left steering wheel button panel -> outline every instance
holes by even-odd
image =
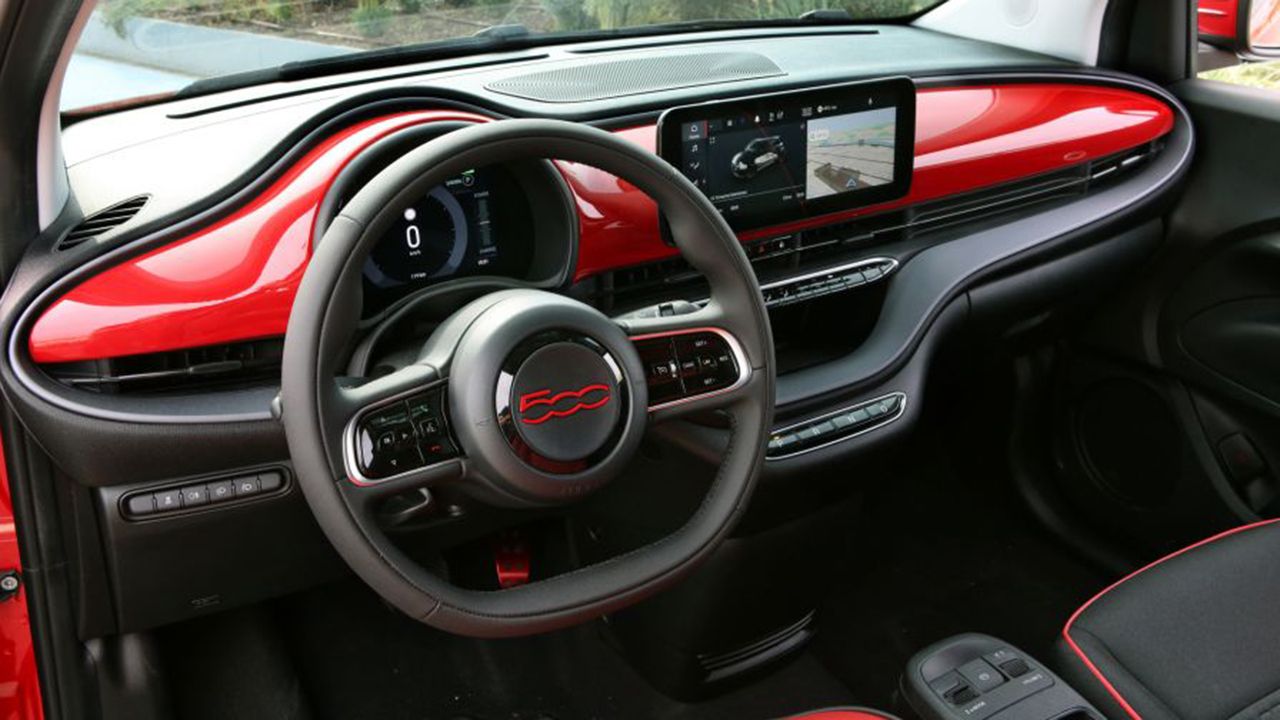
[[[355,440],[360,473],[368,480],[382,480],[453,457],[456,453],[445,429],[443,392],[439,389],[433,389],[368,413],[357,424]]]

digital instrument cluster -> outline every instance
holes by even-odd
[[[370,253],[364,267],[366,313],[375,312],[419,288],[460,277],[475,276],[525,277],[532,258],[531,238],[528,231],[530,210],[518,182],[500,167],[467,171],[434,188],[404,209],[396,221]]]

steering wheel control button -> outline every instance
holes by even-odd
[[[696,331],[665,336],[637,339],[634,343],[647,369],[647,380],[651,406],[657,406],[730,387],[739,381],[741,371],[736,357],[727,340],[719,334],[711,331]]]
[[[519,366],[512,382],[510,404],[512,423],[519,437],[533,453],[554,462],[571,462],[585,460],[603,448],[616,434],[622,407],[618,400],[620,372],[608,356],[582,342],[560,341],[545,345],[532,352]]]
[[[409,397],[378,408],[360,417],[354,428],[354,451],[361,480],[378,481],[458,456],[456,447],[449,434],[445,411],[444,387],[435,387]]]
[[[888,424],[900,417],[905,408],[905,394],[896,393],[790,426],[774,432],[766,448],[766,457],[770,459],[783,458],[821,447]]]
[[[661,404],[679,399],[685,395],[685,387],[680,372],[680,363],[676,356],[674,342],[670,337],[649,340],[642,340],[634,343],[647,371],[647,381],[650,403]]]
[[[398,402],[368,414],[359,420],[355,438],[361,475],[372,480],[388,478],[425,465],[418,447],[408,404],[404,402]]]
[[[457,453],[454,445],[448,435],[444,407],[444,392],[442,388],[435,388],[429,391],[409,398],[406,402],[409,409],[410,421],[415,434],[415,440],[426,464],[431,464],[455,457]]]

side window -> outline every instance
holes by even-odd
[[[1197,0],[1196,13],[1200,45],[1198,55],[1198,74],[1201,78],[1255,87],[1280,90],[1280,0]]]

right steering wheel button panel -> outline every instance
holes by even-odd
[[[731,387],[738,380],[740,373],[737,360],[727,341],[717,333],[705,331],[636,340],[635,344],[646,369],[650,403],[654,407]]]

